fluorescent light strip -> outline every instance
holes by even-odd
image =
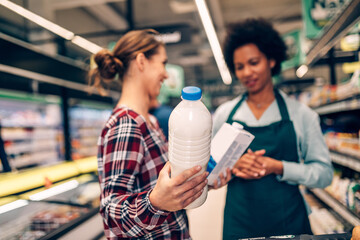
[[[35,201],[39,201],[50,197],[76,188],[79,184],[77,180],[73,180],[60,185],[59,185],[43,191],[32,195],[28,198],[31,200]]]
[[[98,52],[102,49],[101,47],[91,42],[86,39],[79,36],[75,36],[71,41],[73,43],[77,45],[94,54]]]
[[[308,71],[308,66],[306,65],[301,65],[296,71],[296,76],[300,78],[302,78]]]
[[[0,4],[12,11],[37,24],[58,35],[68,40],[70,40],[74,37],[74,33],[65,29],[58,25],[53,23],[54,22],[49,21],[42,17],[22,7],[7,0],[0,0]]]
[[[42,17],[16,4],[8,0],[0,0],[0,5],[1,5],[18,14],[29,20],[58,35],[67,40],[71,40],[75,44],[84,49],[94,54],[98,52],[98,51],[102,49],[101,47],[81,37],[66,29],[50,21],[49,21]]]
[[[232,83],[232,78],[224,60],[224,58],[220,45],[219,41],[216,34],[215,29],[212,22],[205,0],[195,0],[196,5],[202,22],[209,42],[216,62],[221,76],[224,83],[228,85]]]
[[[8,204],[2,205],[4,206],[0,206],[0,214],[16,209],[27,205],[29,204],[27,200],[17,200]]]

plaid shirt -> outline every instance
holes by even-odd
[[[151,204],[149,200],[149,194],[155,185],[160,171],[168,159],[167,154],[168,149],[165,138],[156,121],[156,129],[149,128],[143,117],[131,110],[125,107],[115,109],[106,124],[99,139],[98,146],[98,167],[99,179],[101,190],[101,200],[100,213],[103,218],[105,232],[105,236],[110,239],[190,239],[188,228],[188,222],[185,210],[174,212],[168,212],[155,209]]]

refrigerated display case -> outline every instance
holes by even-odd
[[[97,142],[102,130],[107,120],[110,116],[112,111],[113,106],[109,104],[103,104],[96,102],[77,100],[79,99],[69,99],[70,105],[69,111],[70,127],[71,146],[72,152],[72,159],[74,160],[96,155],[97,151]]]
[[[96,158],[89,158],[73,162],[61,163],[56,166],[52,166],[27,170],[20,173],[8,173],[3,175],[0,182],[0,199],[0,239],[58,239],[67,234],[66,239],[74,239],[73,231],[89,222],[94,222],[97,224],[92,224],[91,230],[81,233],[85,236],[90,234],[93,237],[102,235],[103,229],[101,218],[98,214],[100,189],[95,172],[96,170]],[[18,183],[23,182],[22,186]]]
[[[92,105],[100,104],[111,105],[119,96],[119,92],[109,91],[110,96],[105,97],[96,92],[89,94],[86,76],[89,69],[89,64],[54,55],[48,55],[30,44],[0,33],[0,46],[12,53],[0,59],[0,125],[1,129],[0,142],[0,156],[1,160],[0,171],[0,238],[5,239],[18,238],[28,230],[35,232],[23,235],[24,239],[90,239],[96,235],[101,236],[103,229],[98,212],[99,191],[96,174],[97,170],[97,161],[95,157],[84,158],[80,156],[96,156],[96,146],[95,135],[100,134],[96,117],[85,123],[77,121],[89,127],[80,131],[83,135],[89,135],[88,139],[80,139],[80,143],[88,147],[81,155],[76,156],[76,161],[72,161],[71,136],[81,135],[75,130],[71,133],[70,124],[73,105],[70,98],[92,101]],[[33,199],[35,194],[54,191],[64,184],[75,188],[41,199]],[[62,213],[58,215],[60,224],[56,231],[52,229],[55,221],[42,221],[46,215],[53,219],[58,217],[57,211]],[[96,223],[84,229],[81,237],[72,234],[89,222]],[[46,231],[37,225],[31,224],[40,219],[40,225],[49,225]],[[18,228],[12,233],[11,223]],[[68,218],[64,222],[61,214],[65,214]],[[17,202],[24,206],[15,208]],[[92,115],[102,114],[100,110]],[[96,125],[95,130],[89,128]],[[90,115],[86,112],[84,118]],[[14,208],[9,210],[9,206]],[[21,56],[21,62],[18,57]]]
[[[52,164],[64,160],[63,153],[63,137],[61,117],[60,98],[55,96],[43,95],[39,96],[26,94],[25,93],[0,90],[0,112],[1,134],[8,163],[13,170],[16,170],[24,168]]]

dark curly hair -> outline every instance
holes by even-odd
[[[286,60],[286,46],[284,42],[277,31],[273,27],[269,22],[262,18],[254,19],[250,18],[240,22],[229,24],[227,31],[227,35],[224,42],[224,57],[229,70],[233,73],[235,72],[233,58],[234,52],[237,48],[247,44],[252,43],[256,45],[263,54],[269,59],[274,59],[276,63],[271,72],[273,76],[280,73],[281,69],[281,62]]]

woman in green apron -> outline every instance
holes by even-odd
[[[281,71],[280,63],[285,59],[286,47],[280,36],[269,23],[261,19],[249,19],[243,22],[231,25],[226,39],[224,52],[227,65],[246,89],[246,93],[239,97],[220,106],[214,114],[214,135],[224,122],[230,123],[237,122],[243,125],[244,129],[252,133],[255,137],[247,153],[242,156],[235,165],[233,171],[234,178],[228,183],[228,188],[224,216],[223,239],[237,239],[253,237],[265,237],[279,235],[311,234],[311,229],[308,217],[307,206],[299,190],[299,185],[323,188],[331,183],[333,172],[328,151],[321,133],[318,115],[306,106],[290,98],[285,94],[274,88],[271,77]]]

